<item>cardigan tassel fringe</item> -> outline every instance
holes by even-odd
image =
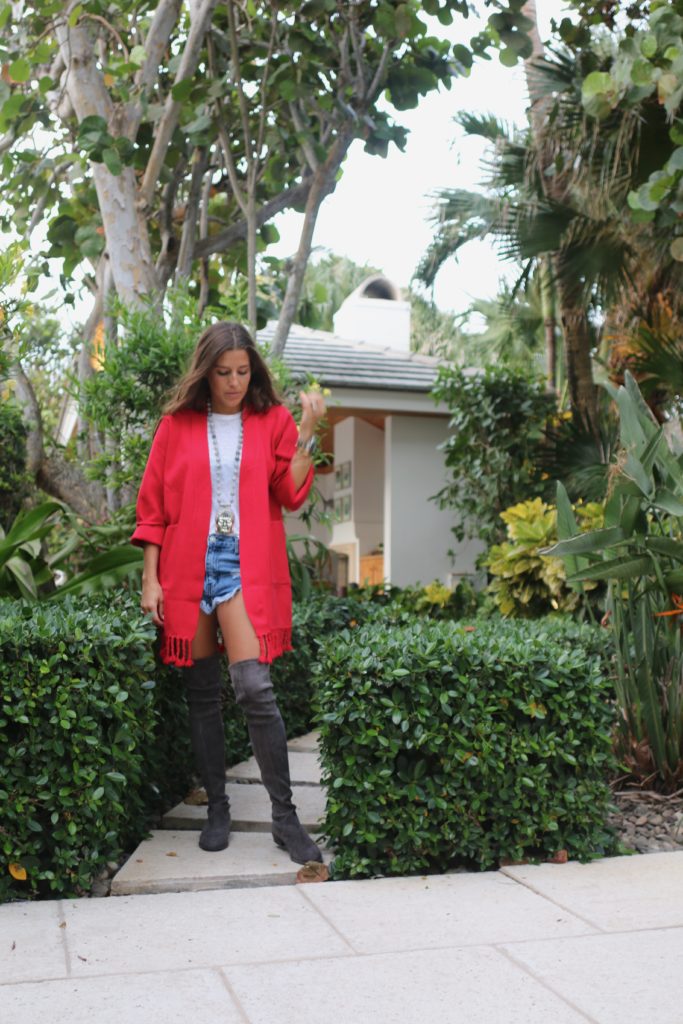
[[[161,650],[161,658],[164,663],[174,665],[179,668],[192,666],[193,662],[191,651],[192,640],[175,636],[170,636],[164,633]]]
[[[173,665],[179,668],[189,667],[194,664],[191,652],[192,640],[175,636],[170,636],[164,633],[161,651],[161,657],[164,663]],[[286,652],[292,650],[292,642],[291,629],[278,629],[259,636],[260,653],[259,661],[269,663]],[[224,649],[222,643],[218,649]]]
[[[259,636],[260,650],[259,661],[269,663],[286,652],[292,650],[292,633],[291,629],[279,629]]]

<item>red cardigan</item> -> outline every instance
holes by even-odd
[[[163,417],[155,434],[137,500],[136,527],[130,542],[141,546],[149,542],[161,547],[158,572],[164,596],[164,622],[161,652],[163,662],[185,667],[192,664],[191,645],[197,626],[204,581],[206,551],[212,496],[206,411],[183,410]],[[281,506],[294,510],[304,504],[313,480],[313,467],[297,491],[289,472],[298,434],[290,411],[280,404],[260,414],[247,407],[243,408],[243,444],[239,483],[240,523],[240,572],[245,609],[260,642],[260,662],[269,662],[291,648],[291,587]]]

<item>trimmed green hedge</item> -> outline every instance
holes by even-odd
[[[153,656],[153,629],[130,600],[98,600],[79,598],[52,604],[0,603],[0,852],[0,901],[18,897],[83,895],[107,860],[118,860],[124,850],[144,836],[154,815],[183,792],[190,780],[189,744],[179,675],[160,669]]]
[[[604,825],[611,796],[607,781],[614,766],[611,744],[612,706],[599,652],[604,643],[602,632],[561,620],[534,622],[488,620],[469,627],[440,623],[385,627],[380,622],[344,632],[322,648],[316,671],[319,691],[323,778],[329,790],[325,830],[337,852],[333,873],[339,878],[443,871],[460,864],[481,869],[496,868],[502,860],[543,859],[565,848],[571,858],[584,859],[616,851],[616,840]]]

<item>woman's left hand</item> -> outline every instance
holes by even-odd
[[[302,408],[302,413],[299,431],[301,437],[307,439],[315,433],[318,423],[326,415],[326,406],[324,398],[320,391],[313,390],[308,392],[300,392],[300,396]]]

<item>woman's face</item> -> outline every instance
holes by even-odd
[[[248,353],[243,349],[227,350],[217,360],[209,372],[207,379],[210,391],[212,409],[217,413],[229,414],[239,412],[247,392],[251,376],[251,371]]]

